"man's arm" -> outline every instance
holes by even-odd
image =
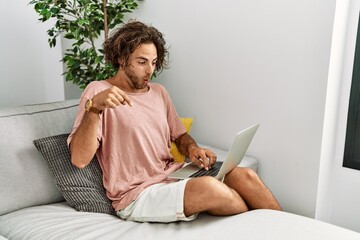
[[[71,159],[72,164],[79,168],[83,168],[87,166],[91,161],[95,154],[98,147],[97,133],[100,119],[99,114],[92,112],[85,111],[82,120],[80,124],[77,128],[72,137],[70,145]],[[92,99],[93,107],[99,110],[103,110],[106,108],[114,108],[120,105],[127,105],[132,106],[132,103],[126,93],[114,86],[113,86],[95,95]],[[86,107],[84,106],[78,106],[81,107]]]
[[[201,168],[205,168],[207,170],[215,163],[217,158],[215,153],[208,149],[202,148],[197,145],[195,141],[188,133],[185,133],[176,139],[175,138],[175,143],[177,146],[180,152],[189,158],[190,160]]]
[[[80,124],[74,133],[70,144],[71,160],[72,164],[79,168],[83,168],[87,166],[91,161],[96,152],[98,147],[97,136],[97,132],[99,121],[99,115],[95,113],[89,112],[85,112]]]

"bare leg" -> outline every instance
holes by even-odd
[[[241,168],[237,167],[225,176],[224,183],[212,177],[202,177],[191,179],[186,184],[184,196],[184,212],[186,216],[201,212],[207,212],[214,215],[230,215],[237,214],[254,209],[268,209],[281,210],[281,208],[272,194],[255,172],[248,168]]]
[[[264,184],[258,176],[254,171],[248,168],[243,168],[237,167],[225,176],[224,182],[225,184],[236,191],[244,200],[250,209],[268,209],[281,210],[281,208],[276,200],[268,188]]]
[[[200,177],[198,178],[190,179],[187,183],[185,188],[184,201],[184,212],[186,216],[205,211],[211,214],[216,215],[231,215],[240,213],[248,211],[248,207],[240,195],[234,190],[230,188],[223,183],[212,177]]]

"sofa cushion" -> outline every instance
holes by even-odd
[[[62,134],[60,135],[52,136],[35,140],[34,141],[36,148],[40,151],[52,173],[54,177],[56,186],[58,187],[68,204],[79,211],[105,213],[110,214],[114,214],[114,209],[112,208],[111,201],[106,197],[106,193],[102,181],[102,171],[96,157],[85,168],[81,169],[77,168],[71,163],[70,154],[67,144],[67,139],[70,134]]]
[[[1,178],[0,185],[0,215],[22,208],[32,206],[64,201],[64,199],[56,187],[49,170],[40,154],[33,145],[33,140],[36,139],[70,132],[74,122],[79,100],[69,100],[60,102],[7,108],[0,109],[0,174]]]
[[[189,222],[183,221],[166,224],[160,223],[139,223],[132,221],[125,221],[111,215],[82,212],[78,212],[64,203],[53,204],[23,209],[0,217],[0,234],[12,240],[16,239],[37,240],[47,239],[56,240],[69,240],[73,239],[80,240],[131,240],[135,239],[160,240],[191,240],[195,239],[236,240],[360,240],[360,233],[356,232],[310,218],[281,211],[260,209],[230,216],[214,216],[204,213],[200,213],[195,221]]]

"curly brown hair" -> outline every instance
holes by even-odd
[[[160,32],[155,28],[151,26],[148,26],[141,22],[137,21],[130,21],[121,27],[116,29],[112,32],[110,37],[105,41],[103,45],[104,49],[104,53],[106,62],[110,63],[117,69],[120,67],[119,60],[124,61],[124,67],[129,66],[129,57],[141,44],[146,43],[153,43],[157,50],[157,58],[155,70],[160,71],[167,67],[167,61],[168,51],[166,47],[165,48],[166,43],[161,32]]]

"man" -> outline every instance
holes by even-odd
[[[271,193],[253,171],[243,168],[236,168],[227,174],[222,182],[212,177],[202,177],[177,181],[166,176],[183,166],[174,162],[170,152],[170,144],[173,140],[181,152],[199,166],[208,169],[216,162],[216,156],[212,151],[199,147],[190,135],[186,131],[165,88],[159,84],[149,82],[154,70],[162,70],[167,64],[167,51],[164,38],[158,30],[141,22],[134,21],[121,26],[104,44],[105,58],[118,69],[117,74],[109,79],[90,83],[82,94],[78,113],[73,130],[68,140],[70,146],[72,163],[81,169],[90,163],[95,153],[103,172],[103,182],[108,196],[111,200],[118,216],[127,220],[155,222],[189,221],[195,218],[197,213],[204,212],[215,215],[229,215],[241,213],[253,209],[264,208],[282,210]]]

